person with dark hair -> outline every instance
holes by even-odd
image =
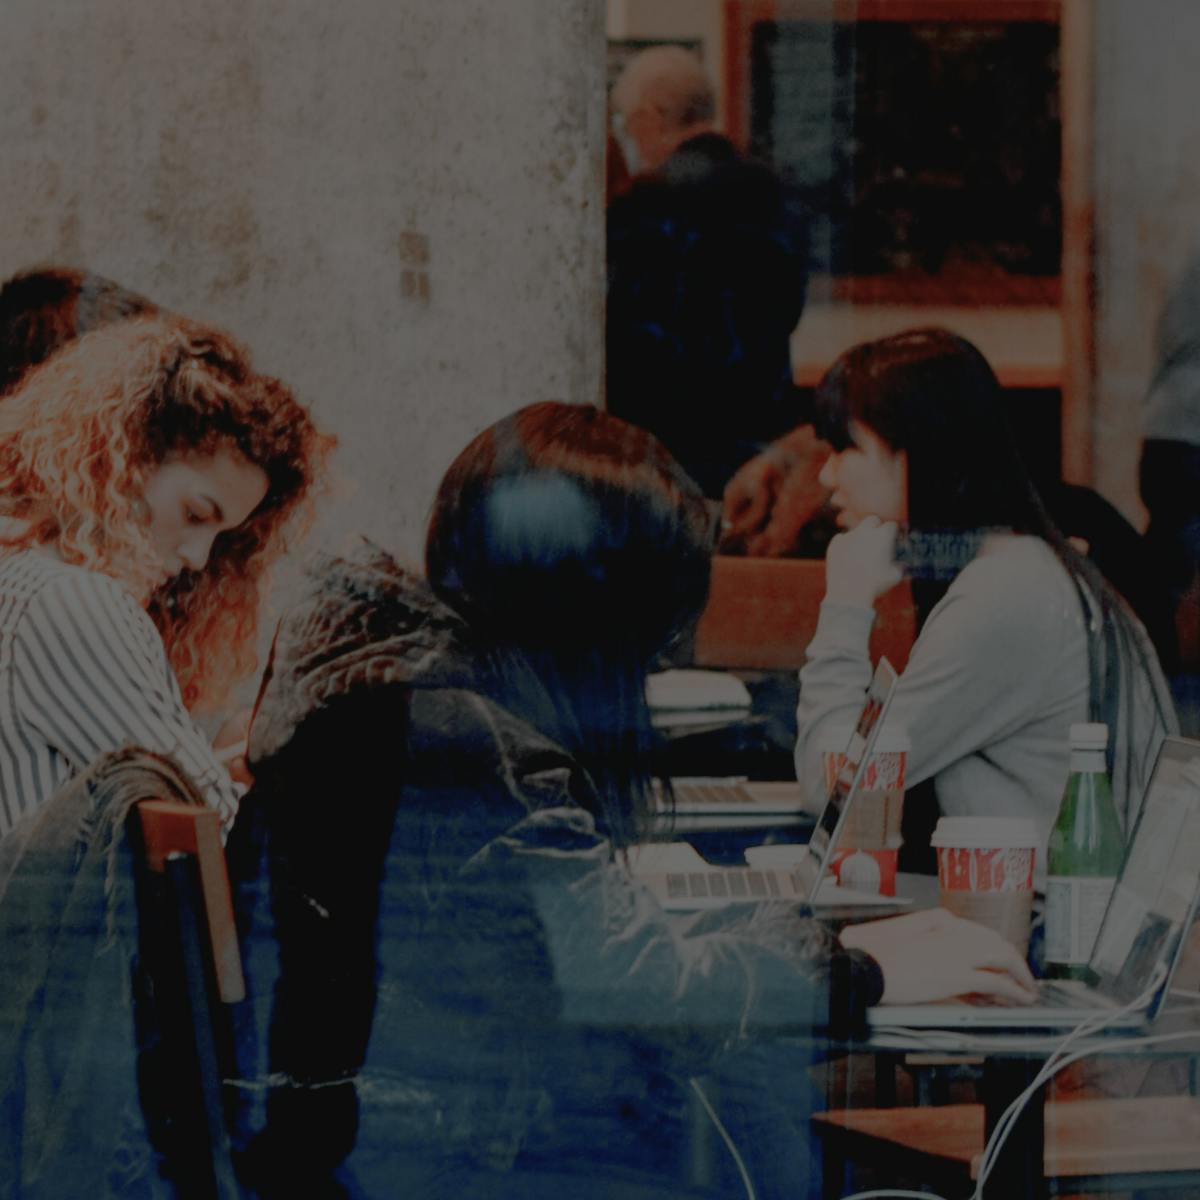
[[[1171,681],[1186,733],[1200,734],[1200,253],[1194,253],[1174,284],[1159,317],[1156,333],[1156,361],[1147,397],[1139,471],[1139,493],[1149,516],[1144,540],[1167,591],[1172,632],[1177,636],[1178,657],[1173,667]]]
[[[907,574],[912,578],[920,632],[894,698],[889,721],[906,728],[912,743],[905,776],[910,786],[932,778],[939,806],[948,815],[1030,815],[1048,837],[1068,770],[1068,729],[1073,722],[1102,721],[1109,725],[1114,792],[1125,830],[1129,830],[1161,736],[1176,730],[1176,717],[1156,656],[1140,623],[1095,567],[1066,541],[1050,520],[1022,462],[1005,419],[996,378],[983,356],[969,342],[943,330],[925,328],[854,346],[835,361],[817,388],[818,430],[835,447],[821,474],[844,531],[828,547],[826,595],[801,679],[796,760],[800,780],[818,779],[822,730],[853,712],[870,673],[868,646],[875,599]]]
[[[863,925],[840,941],[808,912],[786,904],[739,905],[698,918],[666,915],[631,873],[627,857],[657,807],[645,680],[658,655],[695,620],[706,602],[713,529],[701,492],[650,434],[593,408],[543,402],[484,430],[452,464],[437,493],[426,546],[428,587],[378,551],[331,565],[280,627],[250,740],[255,785],[246,806],[263,817],[280,959],[269,1041],[267,1127],[246,1158],[263,1194],[311,1193],[332,1175],[348,1195],[495,1196],[686,1196],[688,1093],[708,1102],[700,1076],[716,1071],[729,1106],[720,1126],[762,1196],[803,1196],[820,1186],[809,1160],[804,1102],[781,1101],[782,1089],[804,1089],[804,1069],[752,1088],[743,1073],[754,1042],[787,1031],[802,1038],[857,1029],[869,1004],[982,990],[1019,1002],[1027,997],[1025,965],[997,935],[942,913]]]
[[[1176,601],[1194,584],[1200,569],[1200,253],[1191,258],[1172,289],[1160,315],[1156,333],[1156,362],[1147,399],[1139,480],[1140,494],[1151,518],[1145,535],[1159,557]]]
[[[607,217],[607,391],[609,411],[655,433],[710,498],[718,499],[737,468],[767,444],[790,430],[801,417],[791,376],[790,338],[803,310],[807,285],[808,232],[803,207],[767,165],[749,159],[715,128],[715,92],[697,56],[679,45],[649,47],[632,58],[612,88],[613,130],[634,181],[609,205]]]
[[[49,267],[21,271],[0,285],[0,397],[14,389],[26,372],[48,358],[51,354],[75,338],[114,321],[157,312],[156,306],[144,297],[101,275],[73,268]]]

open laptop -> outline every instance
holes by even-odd
[[[897,674],[886,658],[880,657],[845,752],[840,772],[829,790],[825,804],[803,856],[797,864],[789,868],[708,867],[703,870],[639,872],[639,877],[655,894],[665,909],[698,909],[718,907],[734,902],[773,899],[814,902],[854,798],[859,790],[867,762],[884,721],[896,684]]]
[[[678,776],[671,779],[672,798],[670,806],[661,800],[661,813],[677,821],[682,829],[694,826],[744,828],[812,825],[816,817],[805,807],[803,790],[797,782],[750,783],[745,777],[713,776]]]
[[[1072,1027],[1087,1017],[1121,1008],[1139,997],[1161,969],[1163,978],[1149,1002],[1112,1022],[1112,1028],[1139,1028],[1156,1019],[1184,949],[1200,896],[1200,741],[1169,736],[1162,742],[1118,881],[1106,909],[1090,962],[1091,981],[1039,981],[1040,1000],[1029,1007],[973,1002],[966,999],[906,1006],[879,1006],[867,1012],[872,1028],[970,1028],[1014,1030]]]

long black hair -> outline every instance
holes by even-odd
[[[1132,722],[1134,678],[1146,679],[1163,727],[1172,725],[1170,700],[1161,686],[1154,651],[1127,606],[1096,567],[1069,543],[1052,521],[1032,481],[1006,417],[997,378],[983,355],[968,340],[942,329],[926,327],[851,347],[834,362],[818,385],[815,398],[817,431],[839,451],[851,444],[850,421],[864,425],[907,458],[908,527],[900,539],[901,555],[907,554],[920,625],[989,532],[1001,530],[1036,536],[1047,542],[1075,585],[1087,634],[1089,671],[1089,719],[1110,727],[1109,765],[1112,770],[1124,693],[1124,720]],[[1137,745],[1130,723],[1125,730],[1127,746],[1125,794],[1131,799],[1138,795],[1134,781],[1144,776],[1145,758],[1155,747]]]
[[[426,570],[433,590],[466,620],[487,648],[487,686],[494,698],[570,751],[586,771],[595,792],[598,823],[619,848],[636,839],[651,805],[651,761],[654,742],[645,695],[646,674],[660,653],[695,622],[707,599],[714,523],[699,489],[651,434],[592,407],[546,402],[522,409],[476,437],[452,464],[438,491],[427,537]]]

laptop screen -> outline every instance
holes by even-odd
[[[811,899],[822,878],[826,864],[831,856],[850,804],[859,785],[866,763],[880,730],[897,681],[897,674],[886,658],[881,656],[868,688],[865,700],[843,756],[840,768],[827,794],[826,802],[807,847],[807,853],[800,866]]]
[[[1160,964],[1168,968],[1167,983],[1179,957],[1195,910],[1200,879],[1200,741],[1168,737],[1162,743],[1120,875],[1099,930],[1090,965],[1104,994],[1123,1004],[1133,1001],[1145,988]],[[1166,989],[1164,985],[1151,1006],[1151,1016],[1156,1013]]]

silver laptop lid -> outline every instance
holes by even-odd
[[[881,656],[866,693],[866,697],[847,745],[840,770],[828,792],[826,803],[816,824],[805,855],[797,866],[811,902],[815,898],[829,861],[835,849],[850,806],[859,788],[870,756],[891,702],[898,676],[886,657]]]
[[[1144,991],[1160,964],[1167,972],[1147,1011],[1150,1019],[1156,1016],[1185,946],[1200,894],[1200,741],[1169,736],[1162,743],[1143,800],[1124,863],[1099,930],[1090,963],[1099,990],[1111,999],[1126,1005]]]

